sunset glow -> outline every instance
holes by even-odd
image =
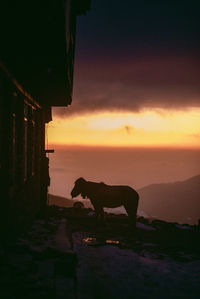
[[[200,146],[200,109],[192,109],[181,111],[159,109],[149,110],[144,110],[138,113],[110,112],[104,112],[84,114],[66,118],[59,117],[55,115],[52,122],[48,126],[48,144],[58,144],[104,146],[123,146],[127,147],[131,146],[158,147],[162,147],[199,148]]]

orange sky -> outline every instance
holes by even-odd
[[[78,18],[77,27],[74,73],[73,99],[72,105],[65,108],[54,107],[53,122],[48,124],[48,144],[90,145],[96,146],[153,147],[200,148],[200,98],[199,79],[200,75],[198,42],[199,38],[198,26],[200,17],[196,14],[197,8],[196,2],[190,5],[186,2],[173,1],[173,5],[165,5],[162,1],[150,4],[146,1],[127,1],[126,9],[122,9],[120,1],[103,1],[94,1],[91,11],[87,15]]]
[[[54,144],[86,145],[119,146],[130,146],[137,147],[141,146],[148,147],[161,147],[200,148],[200,108],[191,108],[186,110],[148,109],[136,113],[130,112],[109,112],[89,113],[65,117],[53,116],[53,121],[48,124],[48,144]]]

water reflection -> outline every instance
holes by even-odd
[[[120,241],[116,240],[102,240],[104,239],[97,240],[97,238],[93,237],[87,237],[82,239],[83,242],[88,244],[91,245],[107,245],[105,244],[114,245],[112,244],[116,245],[119,245],[120,243]]]
[[[106,243],[111,244],[119,244],[121,243],[117,240],[106,240]]]
[[[88,237],[87,238],[83,238],[82,241],[85,243],[91,243],[97,240],[95,239],[97,238]]]

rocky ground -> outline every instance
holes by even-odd
[[[68,217],[72,231],[74,249],[78,256],[78,265],[77,269],[78,285],[78,298],[84,299],[89,298],[164,298],[199,298],[200,292],[200,247],[199,238],[200,232],[198,226],[181,225],[177,223],[168,223],[163,221],[155,220],[151,222],[147,219],[141,217],[137,219],[137,230],[135,234],[129,230],[127,217],[123,215],[107,215],[106,220],[107,226],[101,229],[96,230],[92,211],[88,209],[76,211],[68,211]]]
[[[142,217],[137,219],[137,229],[135,234],[129,229],[127,216],[123,215],[106,214],[106,226],[97,229],[95,225],[95,218],[92,209],[66,208],[51,206],[48,210],[46,221],[42,220],[37,220],[29,231],[20,236],[16,242],[0,249],[0,257],[1,269],[0,273],[1,281],[0,298],[93,298],[182,298],[199,298],[200,292],[200,245],[199,241],[200,231],[198,226],[181,225],[177,223],[169,223],[157,220],[151,221]]]
[[[41,219],[35,221],[29,231],[22,234],[13,242],[0,247],[0,299],[20,299],[25,298],[29,299],[64,298],[75,298],[76,290],[76,275],[77,255],[72,249],[72,245],[68,233],[65,215],[58,213],[58,207],[52,210],[50,207],[46,221]]]

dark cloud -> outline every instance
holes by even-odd
[[[91,12],[86,16],[79,18],[77,30],[77,39],[75,63],[74,92],[72,105],[66,109],[55,108],[55,113],[63,116],[100,111],[139,111],[145,108],[167,108],[184,109],[200,106],[200,89],[199,85],[200,71],[199,38],[199,1],[191,0],[190,2],[182,0],[180,6],[180,1],[176,0],[172,1],[138,1],[126,0],[123,5],[119,0],[95,0]]]
[[[76,72],[74,90],[74,95],[72,105],[66,109],[56,108],[55,113],[61,115],[71,115],[79,113],[84,113],[100,111],[131,111],[136,112],[146,108],[186,109],[190,107],[200,107],[200,85],[199,85],[200,71],[198,57],[176,56],[149,57],[147,56],[138,58],[130,61],[124,60],[116,62],[108,61],[84,64],[77,65]]]

